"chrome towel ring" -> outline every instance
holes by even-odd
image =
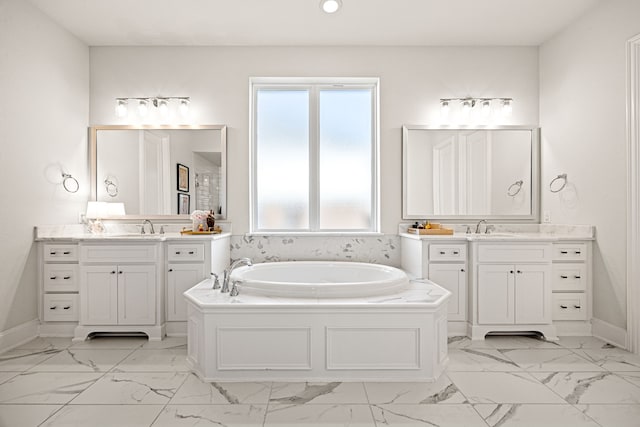
[[[513,197],[517,195],[522,189],[523,184],[523,180],[518,180],[509,186],[507,191],[507,195],[511,197]]]
[[[561,191],[566,187],[567,183],[567,173],[562,173],[564,174],[560,174],[551,181],[549,185],[549,188],[552,193],[557,193]],[[557,182],[555,190],[554,187],[554,183],[556,183]],[[557,186],[560,185],[559,187]]]
[[[76,193],[79,189],[79,184],[76,178],[74,178],[71,174],[63,173],[62,174],[63,181],[62,184],[65,190],[70,193]]]

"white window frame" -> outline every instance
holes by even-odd
[[[250,106],[249,110],[250,134],[250,235],[380,235],[380,179],[379,154],[380,150],[379,135],[379,78],[310,78],[254,77],[250,80]],[[319,91],[332,88],[339,89],[350,88],[359,89],[366,88],[372,91],[372,148],[371,169],[372,173],[371,192],[371,229],[355,230],[351,229],[319,230],[320,211],[318,190],[319,186],[319,142],[318,103]],[[257,92],[261,89],[285,89],[289,90],[302,89],[308,89],[310,98],[309,115],[309,228],[304,230],[291,230],[287,229],[277,230],[271,229],[265,230],[257,228],[257,155],[256,113],[255,108],[257,104]]]

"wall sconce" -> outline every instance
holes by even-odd
[[[178,110],[183,117],[187,117],[189,113],[190,97],[138,97],[130,98],[127,97],[123,98],[116,98],[115,112],[117,117],[126,117],[129,111],[128,107],[130,101],[137,102],[137,112],[140,117],[144,117],[149,113],[150,105],[157,109],[162,117],[166,117],[169,115],[170,105],[171,101],[176,101],[178,104]]]
[[[458,101],[460,105],[460,111],[466,119],[473,110],[478,104],[481,110],[480,110],[482,117],[487,118],[491,115],[493,101],[500,103],[502,115],[505,116],[511,114],[513,106],[513,98],[478,98],[466,97],[464,98],[441,98],[440,101],[442,118],[447,118],[450,113],[451,103],[454,101]]]

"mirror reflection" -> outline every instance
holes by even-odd
[[[532,219],[536,216],[537,184],[537,129],[434,129],[404,126],[403,131],[403,219],[436,218],[458,218],[463,217]]]
[[[188,214],[195,210],[213,211],[217,218],[226,218],[226,130],[224,126],[213,126],[195,129],[157,128],[139,128],[112,126],[92,128],[92,181],[93,200],[124,203],[126,214],[151,216]]]

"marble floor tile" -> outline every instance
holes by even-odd
[[[25,350],[11,350],[0,355],[0,371],[24,371],[51,357],[61,351],[53,349],[43,350],[23,349]]]
[[[548,405],[508,404],[480,404],[473,406],[490,427],[530,427],[534,425],[538,426],[553,427],[599,427],[599,425],[591,419],[573,406],[568,404]]]
[[[80,426],[103,427],[149,427],[164,407],[161,405],[66,405],[59,411],[39,426],[42,427],[61,427]]]
[[[632,371],[627,371],[623,372],[614,372],[614,374],[635,385],[639,387],[640,387],[640,372]]]
[[[589,336],[566,336],[564,337],[559,337],[558,344],[562,347],[572,349],[595,349],[610,348],[611,345],[600,339],[595,337]]]
[[[63,404],[68,402],[85,390],[100,378],[101,374],[89,373],[32,373],[28,372],[17,376],[7,381],[0,385],[0,403],[52,404]]]
[[[57,349],[59,350],[67,348],[73,344],[71,338],[49,337],[38,337],[33,340],[18,347],[15,349],[22,350],[53,350]]]
[[[205,382],[198,378],[195,374],[191,373],[179,389],[171,400],[172,405],[177,404],[181,405],[190,404],[268,404],[271,388],[271,383],[267,382],[263,383],[243,383]]]
[[[455,349],[449,350],[449,363],[447,367],[447,371],[522,371],[522,368],[499,351],[495,349],[485,349],[465,348],[463,349]]]
[[[525,370],[532,372],[582,371],[594,372],[603,371],[603,368],[589,361],[568,349],[516,349],[512,350],[501,350],[503,354]]]
[[[552,373],[536,373],[532,375],[563,398],[570,404],[587,404],[594,403],[605,404],[609,403],[640,404],[640,388],[626,381],[620,377],[610,372],[556,372]]]
[[[408,382],[370,383],[368,382],[364,384],[370,404],[435,404],[440,403],[445,404],[467,403],[465,396],[459,390],[451,381],[446,374],[442,374],[434,383],[416,382]]]
[[[370,409],[368,405],[276,405],[270,404],[267,411],[265,420],[264,427],[291,427],[295,426],[314,427],[375,427],[375,423]]]
[[[329,383],[273,383],[269,402],[272,404],[293,404],[297,405],[302,404],[367,404],[368,402],[363,383],[358,382],[350,383],[333,382]]]
[[[457,336],[453,337],[448,337],[448,347],[450,350],[453,349],[472,348],[477,349],[496,349],[486,340],[471,340],[470,338],[462,336]]]
[[[18,405],[12,405],[0,404],[0,426],[5,427],[38,427],[44,421],[52,415],[62,407],[61,405],[26,405],[22,404]]]
[[[552,341],[547,341],[536,336],[530,336],[524,335],[518,336],[515,335],[511,336],[488,336],[484,339],[491,347],[498,349],[530,349],[545,348],[549,349],[560,348],[559,343]]]
[[[216,427],[262,427],[266,410],[266,406],[251,405],[168,405],[163,410],[153,425],[153,427],[188,427],[186,426],[201,427],[209,426]]]
[[[522,372],[450,372],[446,374],[471,403],[501,403],[562,404],[566,402],[528,373]]]
[[[106,374],[90,387],[74,399],[71,404],[120,404],[124,405],[141,404],[167,404],[187,377],[187,373],[170,373],[158,372],[156,373],[110,373]]]
[[[613,348],[599,349],[595,350],[591,349],[579,350],[574,350],[575,353],[606,370],[613,371],[640,371],[640,356],[618,348],[614,347]]]
[[[185,372],[190,370],[186,364],[187,349],[163,349],[152,351],[138,349],[131,354],[114,368],[114,372]]]
[[[375,421],[378,426],[392,427],[410,427],[414,426],[419,427],[477,427],[486,427],[485,423],[471,405],[403,405],[394,404],[390,405],[372,405],[372,410]]]
[[[576,408],[597,422],[601,427],[637,427],[640,423],[640,405],[604,405],[592,404],[590,405],[576,405]]]
[[[0,384],[1,384],[16,376],[20,374],[20,372],[0,372]]]
[[[97,349],[87,350],[67,348],[37,365],[29,369],[29,371],[36,372],[107,372],[128,356],[133,350],[117,350]]]
[[[139,348],[144,350],[167,349],[187,349],[187,340],[186,336],[176,336],[174,337],[166,337],[160,341],[147,341]]]
[[[136,349],[148,342],[148,338],[144,337],[133,336],[129,337],[115,336],[98,336],[91,339],[72,343],[71,348],[78,349],[93,349],[97,348],[112,349]]]

